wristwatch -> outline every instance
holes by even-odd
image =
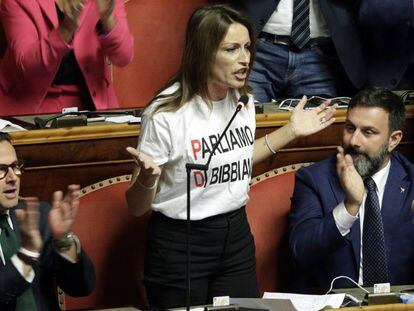
[[[53,242],[56,249],[60,252],[66,251],[69,250],[72,244],[76,243],[77,239],[76,235],[72,232],[70,230],[64,237],[60,239],[55,239]]]

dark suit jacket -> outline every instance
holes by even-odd
[[[319,0],[319,5],[328,27],[339,58],[349,78],[356,88],[361,88],[364,84],[366,80],[366,74],[365,63],[363,57],[363,52],[359,36],[356,25],[356,11],[352,1]],[[232,5],[241,9],[249,16],[255,28],[256,34],[260,32],[278,5],[279,0],[234,0],[230,1]]]
[[[358,219],[352,227],[349,234],[343,237],[337,228],[334,220],[332,211],[345,197],[336,172],[336,159],[334,155],[327,159],[306,168],[301,169],[297,172],[290,216],[291,225],[290,246],[293,258],[299,269],[297,284],[305,283],[304,287],[295,289],[305,292],[315,288],[327,291],[333,278],[337,276],[344,275],[358,282],[360,259],[360,225]],[[390,171],[386,184],[382,205],[382,214],[390,280],[392,284],[414,284],[414,228],[411,204],[414,198],[414,165],[397,152],[393,152]],[[336,280],[335,287],[350,287],[354,285],[348,281]]]
[[[52,238],[50,229],[48,225],[48,214],[51,206],[45,203],[41,203],[39,225],[44,244],[39,261],[35,268],[35,278],[32,284],[29,283],[23,278],[10,261],[6,265],[0,264],[0,310],[15,310],[15,306],[16,298],[31,285],[36,301],[38,310],[60,310],[57,301],[56,284],[69,295],[74,296],[82,296],[90,294],[95,286],[95,276],[93,264],[85,252],[81,250],[80,259],[76,264],[73,264],[63,258],[57,253],[52,245]],[[19,236],[17,220],[13,210],[10,214],[14,228]],[[21,208],[20,204],[17,208]]]
[[[401,79],[410,61],[410,53],[413,53],[414,43],[414,32],[412,23],[413,15],[413,0],[361,0],[359,12],[359,21],[365,45],[365,50],[368,69],[368,84],[382,86],[390,88],[395,88]]]

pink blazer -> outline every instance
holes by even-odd
[[[88,0],[80,17],[80,25],[74,35],[72,42],[68,44],[62,39],[58,32],[58,19],[54,0],[1,0],[0,16],[8,42],[8,46],[4,57],[0,65],[0,115],[11,115],[44,113],[59,111],[60,107],[48,107],[43,104],[46,95],[49,91],[63,56],[72,49],[86,81],[88,88],[97,110],[112,108],[117,108],[118,104],[113,86],[111,74],[111,64],[118,66],[126,66],[133,58],[133,38],[128,28],[125,9],[123,0],[116,0],[114,12],[116,19],[116,25],[112,31],[104,35],[98,34],[97,27],[99,17],[94,0]]]

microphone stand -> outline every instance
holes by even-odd
[[[191,261],[190,234],[191,228],[190,208],[191,202],[191,185],[190,187],[191,171],[194,170],[203,170],[205,175],[209,167],[205,164],[200,164],[186,163],[185,168],[186,166],[187,178],[187,206],[186,211],[187,215],[186,224],[186,285],[187,290],[186,295],[186,310],[189,311],[191,304],[191,279],[190,275]]]
[[[191,229],[191,219],[190,214],[191,208],[191,185],[190,187],[191,171],[194,170],[204,171],[205,181],[204,188],[206,187],[207,181],[207,171],[212,157],[232,122],[237,114],[241,109],[244,105],[238,104],[234,113],[226,127],[220,136],[213,148],[206,163],[207,164],[186,163],[187,181],[187,206],[186,211],[187,215],[186,224],[186,282],[187,286],[186,297],[186,310],[189,311],[191,304],[191,278],[190,276],[191,260],[190,233]]]

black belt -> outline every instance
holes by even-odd
[[[190,221],[194,224],[203,225],[213,224],[222,221],[220,220],[235,219],[242,217],[246,215],[245,210],[245,206],[242,206],[242,207],[232,211],[222,214],[220,214],[212,216],[199,220],[194,220]],[[158,220],[174,224],[184,225],[186,222],[186,220],[176,219],[166,216],[160,212],[155,211],[152,213],[152,217],[156,217],[159,219]]]
[[[298,49],[294,44],[292,41],[290,36],[277,35],[268,33],[266,32],[261,32],[258,37],[274,44],[278,44],[287,46],[292,49],[294,50],[298,50]],[[316,45],[322,46],[323,45],[332,45],[333,43],[330,37],[319,37],[317,38],[311,38],[310,41],[306,44],[304,48]]]

